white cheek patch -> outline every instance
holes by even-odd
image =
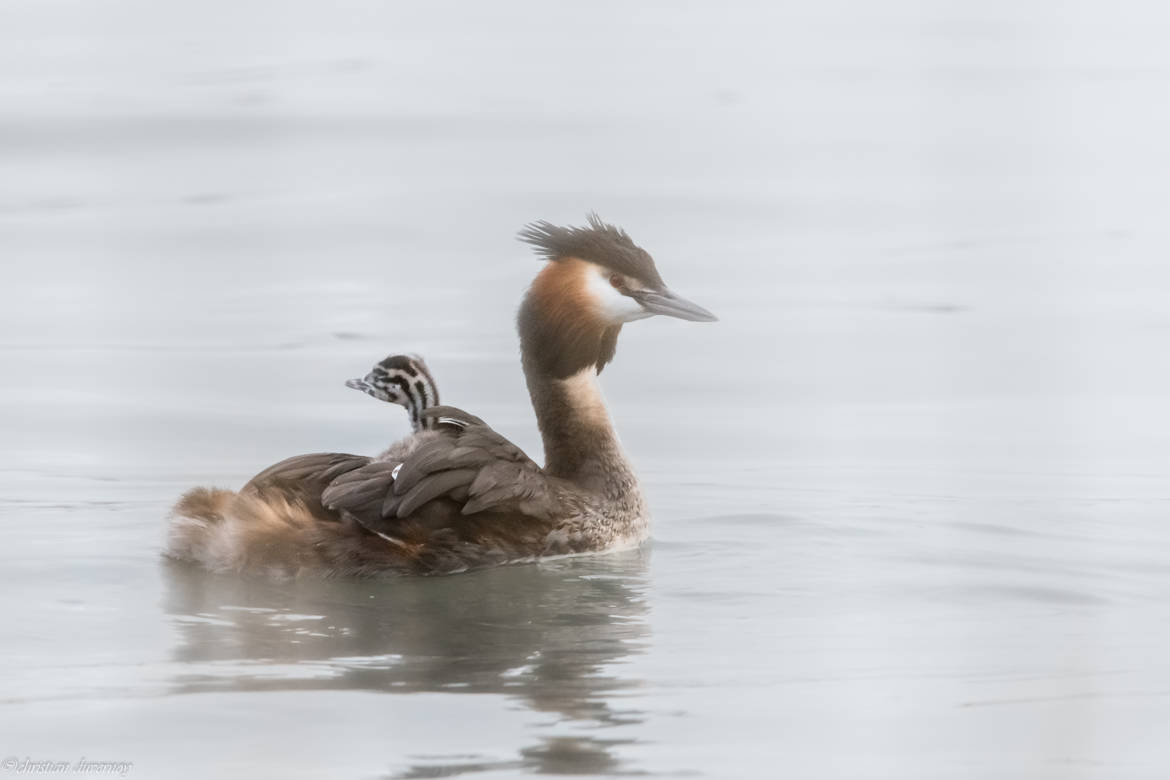
[[[609,282],[609,274],[603,269],[595,267],[588,270],[587,277],[587,289],[602,317],[612,323],[623,323],[651,316],[638,302],[615,289]]]

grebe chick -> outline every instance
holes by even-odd
[[[379,400],[403,406],[408,413],[414,432],[435,429],[436,419],[422,416],[423,412],[430,407],[438,404],[439,398],[437,387],[422,358],[416,355],[391,355],[376,364],[364,377],[346,380],[346,386],[363,392]]]
[[[345,386],[360,390],[377,399],[402,406],[407,410],[415,435],[406,437],[392,444],[374,459],[381,461],[392,460],[402,461],[422,443],[432,437],[438,421],[432,417],[423,417],[423,412],[438,403],[439,397],[437,387],[422,358],[416,355],[392,355],[377,363],[364,378],[347,380]]]
[[[648,535],[649,517],[638,481],[620,445],[596,379],[613,357],[623,324],[658,314],[696,321],[713,321],[714,315],[668,290],[651,257],[623,231],[591,215],[586,227],[559,227],[543,221],[529,225],[519,236],[547,260],[523,298],[518,316],[522,366],[546,453],[543,468],[479,418],[450,406],[434,406],[419,415],[443,423],[438,430],[421,430],[404,439],[411,451],[398,461],[329,452],[291,457],[259,473],[239,493],[198,487],[182,497],[173,511],[167,554],[173,558],[194,561],[211,570],[274,575],[371,576],[394,574],[443,574],[545,556],[617,549],[642,541]]]

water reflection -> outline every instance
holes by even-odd
[[[215,576],[181,565],[167,564],[165,607],[180,635],[173,652],[183,671],[172,679],[176,692],[335,689],[406,692],[495,693],[513,697],[529,709],[588,725],[611,726],[640,723],[641,712],[615,707],[609,694],[641,684],[614,671],[613,664],[641,651],[647,641],[646,550],[502,568],[453,577],[372,582],[323,581],[269,582]],[[557,735],[544,738],[507,763],[475,761],[475,757],[415,757],[416,764],[395,777],[432,777],[511,768],[548,773],[621,773],[612,749],[624,740]]]
[[[541,740],[541,745],[522,749],[520,758],[514,761],[483,762],[470,760],[417,764],[402,772],[388,776],[385,780],[405,780],[419,778],[449,777],[472,772],[519,770],[532,773],[549,774],[602,775],[645,774],[637,771],[623,770],[610,751],[611,746],[628,743],[632,740],[607,740],[571,737],[549,737]]]

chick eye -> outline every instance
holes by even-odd
[[[624,279],[618,274],[612,274],[609,279],[611,286],[618,290],[624,290],[626,286]]]

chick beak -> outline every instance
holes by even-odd
[[[656,290],[640,290],[632,292],[631,296],[650,314],[659,314],[697,322],[708,322],[717,321],[717,317],[706,309],[678,295],[666,287]]]
[[[350,388],[364,392],[369,393],[372,389],[368,383],[364,378],[354,378],[346,381],[345,385]]]

